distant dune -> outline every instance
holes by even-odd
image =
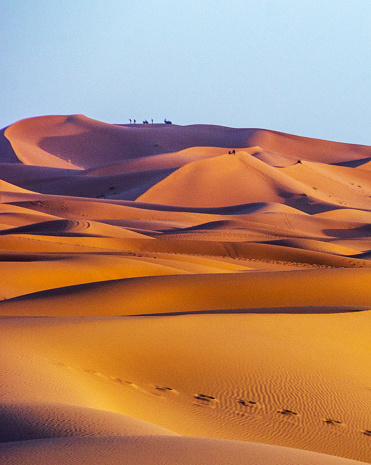
[[[347,465],[371,462],[371,173],[371,147],[305,138],[263,129],[239,129],[207,125],[146,124],[110,125],[80,115],[39,117],[22,120],[0,131],[0,250],[1,268],[0,303],[0,372],[0,462],[6,464],[156,464]]]

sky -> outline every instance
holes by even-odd
[[[371,0],[140,0],[0,0],[0,128],[24,118],[52,114],[82,114],[104,122],[126,124],[131,119],[161,122],[166,118],[177,124],[213,124],[225,126],[263,128],[310,137],[360,144],[371,145]]]

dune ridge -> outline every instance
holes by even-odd
[[[0,373],[0,462],[5,464],[100,463],[124,463],[346,465],[371,462],[370,356],[371,306],[371,147],[306,138],[264,129],[240,129],[207,125],[116,125],[95,121],[83,115],[57,115],[24,119],[0,131],[0,282]]]

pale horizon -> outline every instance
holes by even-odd
[[[370,132],[371,110],[370,32],[371,4],[367,1],[305,1],[298,4],[287,0],[256,2],[239,0],[232,4],[222,0],[177,4],[168,0],[125,3],[116,0],[71,2],[37,1],[27,4],[19,0],[4,0],[0,6],[2,28],[0,34],[3,50],[0,66],[1,83],[0,92],[0,127],[5,127],[19,120],[35,116],[81,114],[107,123],[128,124],[130,119],[163,121],[164,117],[179,125],[208,124],[244,128],[261,128],[314,138],[359,144],[371,145]]]

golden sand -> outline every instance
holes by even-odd
[[[371,204],[370,147],[303,138],[273,131],[198,125],[111,125],[76,115],[32,118],[13,124],[0,134],[0,240],[1,274],[0,297],[0,412],[0,462],[6,464],[157,464],[346,465],[371,462],[371,227]]]

